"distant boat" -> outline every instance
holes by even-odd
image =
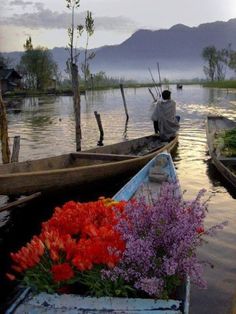
[[[35,295],[31,294],[30,290],[26,289],[18,298],[7,311],[6,314],[21,313],[25,312],[38,314],[46,312],[49,314],[54,313],[82,313],[87,314],[92,313],[96,314],[115,313],[125,313],[123,314],[136,313],[144,314],[149,313],[178,313],[189,314],[190,285],[190,281],[188,277],[186,283],[181,288],[177,298],[172,298],[164,300],[156,299],[104,297],[97,298],[95,297],[84,297],[73,294],[62,295],[42,293]],[[150,200],[150,191],[156,194],[160,189],[161,184],[169,179],[173,180],[177,179],[174,165],[170,154],[166,153],[161,153],[155,157],[150,161],[118,192],[112,198],[118,201],[123,200],[129,200],[134,197],[143,196],[146,190],[149,195],[146,199]],[[181,193],[180,186],[176,193]],[[158,166],[158,172],[154,171]]]
[[[225,178],[227,180],[236,188],[236,157],[225,157],[215,148],[214,144],[217,134],[222,131],[231,129],[236,127],[236,122],[233,121],[222,116],[208,116],[206,123],[206,132],[209,151],[213,163],[218,170]]]
[[[161,142],[158,136],[153,135],[143,137],[110,145],[99,147],[81,152],[76,152],[63,155],[35,160],[0,165],[0,195],[26,195],[37,192],[52,192],[63,189],[76,187],[81,188],[88,187],[95,183],[106,183],[113,179],[128,177],[132,175],[141,168],[158,153],[165,150],[170,151],[177,145],[178,140],[178,136],[169,142]]]

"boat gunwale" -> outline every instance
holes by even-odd
[[[231,171],[221,160],[217,156],[215,152],[213,144],[213,140],[215,139],[216,129],[214,132],[210,132],[209,126],[211,122],[209,122],[214,120],[212,119],[219,119],[233,122],[236,128],[236,122],[232,120],[226,118],[222,116],[214,116],[208,115],[210,116],[207,116],[206,130],[208,149],[209,147],[209,153],[211,157],[213,163],[223,177],[234,186],[236,186],[236,174]]]

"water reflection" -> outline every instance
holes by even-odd
[[[205,129],[206,116],[211,113],[222,114],[229,118],[236,119],[236,91],[211,89],[203,88],[199,86],[184,86],[183,91],[176,90],[176,86],[170,86],[172,93],[172,97],[177,103],[177,112],[181,117],[179,144],[174,157],[175,164],[182,189],[187,190],[185,197],[189,199],[193,198],[202,187],[206,188],[209,194],[214,194],[209,207],[209,214],[206,221],[207,225],[211,225],[227,219],[231,222],[236,220],[236,200],[235,190],[220,175],[211,163],[207,154],[207,147]],[[21,136],[20,160],[33,159],[66,153],[75,150],[75,132],[72,97],[68,96],[61,97],[37,98],[27,98],[13,108],[22,110],[17,114],[10,108],[8,109],[9,131],[11,141],[16,134]],[[99,133],[94,115],[94,110],[100,113],[104,131],[104,145],[146,135],[153,132],[153,128],[150,118],[150,110],[152,99],[147,88],[135,89],[129,89],[125,91],[128,110],[130,118],[127,123],[120,90],[98,91],[88,92],[86,98],[81,96],[82,142],[82,148],[86,149],[96,146]],[[27,209],[20,209],[16,212],[0,214],[0,224],[5,227],[0,229],[0,238],[5,240],[4,246],[0,246],[2,256],[27,240],[38,230],[41,222],[49,217],[55,204],[59,205],[63,196],[63,201],[74,199],[84,200],[98,197],[100,195],[112,196],[124,182],[115,182],[110,186],[100,186],[100,191],[93,188],[85,193],[77,190],[73,195],[68,191],[64,191],[64,195],[57,196],[52,200],[47,200],[47,207],[43,201]],[[229,249],[235,247],[236,237],[235,224],[233,223],[221,233],[223,240],[213,239],[216,245],[210,246],[201,252],[204,258],[211,255],[217,260],[219,270],[212,275],[212,270],[208,271],[207,278],[210,282],[210,288],[215,291],[215,300],[225,295],[222,304],[230,299],[228,290],[223,293],[218,289],[219,285],[217,279],[219,274],[224,282],[231,280],[236,287],[235,271],[232,266],[235,261],[234,252]],[[196,303],[201,304],[203,300],[207,308],[211,308],[212,304],[207,304],[206,292],[199,296],[198,292],[194,290],[191,295],[194,305],[194,296],[198,296]],[[227,265],[223,264],[222,249],[228,247]],[[1,265],[5,269],[10,261],[1,259]],[[213,312],[217,313],[214,308]]]
[[[32,158],[40,158],[68,152],[75,150],[75,132],[73,102],[71,96],[56,96],[44,97],[39,98],[35,97],[22,99],[14,108],[9,107],[8,111],[9,129],[9,133],[11,142],[16,134],[21,136],[21,143],[20,160],[24,160]],[[127,106],[130,118],[127,124],[120,90],[96,91],[87,92],[86,97],[81,96],[82,141],[82,148],[83,150],[96,146],[99,133],[94,115],[94,111],[98,111],[101,116],[102,123],[104,131],[104,143],[105,145],[149,134],[153,132],[150,117],[150,110],[152,99],[147,88],[142,88],[138,89],[125,89]],[[205,121],[207,114],[211,113],[216,114],[223,114],[230,118],[235,118],[235,102],[236,95],[235,91],[202,88],[199,86],[184,86],[183,90],[177,90],[175,85],[170,87],[172,93],[172,97],[177,103],[177,111],[181,118],[181,134],[183,143],[192,149],[195,147],[194,143],[205,142]],[[194,155],[198,158],[198,153],[195,149]],[[16,116],[15,110],[19,110]]]

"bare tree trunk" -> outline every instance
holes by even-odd
[[[6,111],[5,105],[4,105],[1,93],[1,87],[0,90],[0,138],[1,142],[2,158],[2,162],[5,163],[9,163],[10,161],[10,153],[9,144],[8,131],[8,127]]]
[[[81,136],[82,138],[81,131],[81,119],[80,100],[79,82],[78,75],[78,68],[76,64],[72,62],[71,67],[72,81],[73,97],[74,107],[75,121],[76,141],[76,151],[81,151]]]

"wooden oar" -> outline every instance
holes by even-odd
[[[40,196],[41,194],[41,192],[37,192],[28,196],[22,197],[22,198],[15,201],[11,202],[4,206],[0,207],[0,212],[14,208],[18,206],[19,205],[23,204],[32,200]]]

